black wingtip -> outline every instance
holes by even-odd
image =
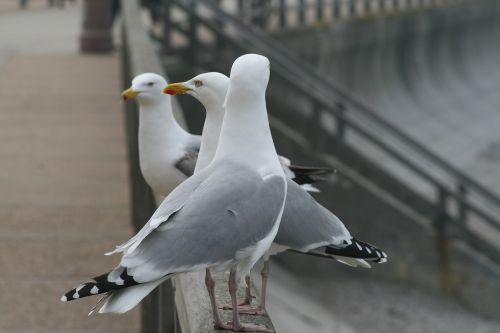
[[[358,240],[352,237],[351,243],[346,246],[342,248],[338,248],[330,246],[326,246],[325,253],[327,254],[367,260],[368,261],[376,263],[385,263],[388,257],[385,252],[376,247],[372,245]]]
[[[89,282],[81,285],[73,289],[72,289],[66,293],[61,297],[61,301],[65,302],[89,296],[95,295],[106,292],[107,291],[100,290],[98,284],[95,282]]]
[[[330,181],[334,179],[335,174],[335,170],[331,168],[319,167],[306,167],[302,166],[290,165],[289,168],[294,174],[293,180],[300,185],[308,184],[312,184],[317,182],[321,182]]]
[[[114,290],[118,290],[139,284],[133,279],[133,277],[127,274],[127,270],[121,267],[122,271],[120,275],[119,274],[120,279],[115,282],[110,282],[109,277],[110,273],[107,273],[94,278],[94,281],[85,283],[71,290],[66,293],[61,297],[61,301],[65,302],[70,301],[81,298],[109,292]]]

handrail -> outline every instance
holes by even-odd
[[[279,0],[267,0],[268,5],[265,9],[260,6],[256,8],[247,8],[242,4],[238,6],[236,14],[241,18],[253,21],[257,21],[259,26],[265,26],[271,14],[277,15],[278,22],[278,26],[282,28],[289,28],[287,15],[292,12],[298,15],[297,23],[301,26],[306,25],[306,13],[309,9],[314,11],[314,22],[315,24],[327,21],[326,11],[331,11],[330,21],[347,20],[374,16],[391,15],[395,13],[399,13],[412,12],[418,10],[424,10],[441,6],[440,1],[434,0],[413,2],[409,3],[403,0],[351,0],[347,1],[337,0],[317,0],[313,1],[301,0],[297,1]],[[467,0],[456,0],[454,1],[448,1],[448,5],[461,3]]]
[[[352,111],[361,113],[376,124],[391,133],[405,143],[427,158],[458,179],[457,183],[463,185],[467,185],[474,188],[497,205],[500,205],[500,198],[480,184],[451,165],[436,154],[432,152],[398,128],[377,114],[377,112],[346,92],[330,79],[319,73],[317,69],[306,63],[295,58],[291,55],[287,54],[283,47],[279,45],[276,40],[269,41],[262,33],[257,36],[252,36],[252,33],[259,34],[255,31],[249,31],[247,26],[234,17],[227,14],[216,6],[210,4],[210,1],[203,1],[205,5],[208,5],[213,12],[219,16],[219,21],[229,22],[237,26],[240,30],[240,36],[244,36],[252,41],[256,44],[262,44],[261,47],[265,49],[265,53],[272,56],[274,60],[279,60],[272,65],[277,65],[282,67],[283,71],[288,71],[293,67],[293,75],[300,78],[306,84],[298,85],[294,80],[294,84],[301,91],[310,95],[316,93],[311,91],[311,86],[315,89],[320,88],[325,95],[333,92],[345,102],[355,107]],[[221,29],[218,25],[206,20],[203,22],[213,30]],[[396,155],[395,151],[390,152],[388,146],[381,142],[379,146],[390,153],[390,155]],[[191,11],[192,9],[181,1],[174,1],[186,10]],[[323,103],[324,107],[331,108],[331,103]],[[246,45],[243,43],[238,43],[240,47]],[[428,175],[429,180],[434,177]],[[337,112],[333,107],[332,111]]]
[[[500,205],[500,198],[495,194],[462,172],[428,149],[411,137],[379,115],[374,109],[361,102],[359,98],[351,96],[354,95],[346,91],[337,83],[332,80],[321,73],[315,68],[309,64],[300,60],[292,55],[276,40],[271,40],[268,36],[253,29],[252,32],[259,35],[260,42],[267,45],[266,51],[274,49],[273,55],[278,58],[295,71],[301,71],[301,78],[311,75],[322,85],[327,87],[329,91],[335,93],[342,99],[355,107],[354,111],[361,113],[377,124],[385,129],[439,166],[458,179],[458,184],[467,185],[475,189],[497,205]],[[210,4],[212,10],[224,21],[229,21],[243,30],[247,30],[247,26],[233,16],[229,15],[219,8]],[[203,1],[208,4],[211,1]]]
[[[285,48],[262,32],[252,28],[242,22],[238,18],[226,13],[215,3],[209,0],[199,1],[211,12],[210,16],[200,15],[192,4],[182,0],[170,1],[192,16],[196,16],[196,22],[201,23],[231,44],[245,51],[253,51],[257,50],[270,58],[273,64],[272,70],[282,77],[293,87],[315,102],[319,107],[327,110],[339,119],[341,117],[347,128],[353,130],[376,145],[381,151],[390,156],[407,168],[430,183],[436,189],[436,193],[442,193],[446,199],[436,205],[446,205],[447,199],[453,199],[462,210],[473,213],[496,229],[500,227],[500,221],[487,213],[479,206],[473,203],[465,196],[473,194],[496,205],[500,205],[500,198],[468,176],[464,174],[437,155],[429,150],[379,115],[371,108],[341,88],[333,81],[325,77],[312,66],[287,53]],[[390,134],[400,144],[402,143],[420,157],[453,178],[453,186],[434,176],[431,170],[413,162],[406,155],[399,152],[366,129],[357,121],[351,115],[356,113]],[[335,108],[339,100],[344,104],[350,106],[348,115],[342,114]],[[230,25],[233,29],[225,29],[223,25]],[[334,92],[336,99],[331,97]],[[300,77],[300,82],[295,78]]]
[[[361,113],[399,139],[443,169],[449,174],[453,175],[457,180],[457,184],[471,187],[490,200],[496,205],[500,205],[500,198],[495,194],[462,172],[428,149],[411,137],[379,115],[376,111],[365,104],[351,94],[347,92],[331,79],[322,74],[315,68],[309,64],[296,58],[288,52],[277,40],[272,40],[264,34],[256,30],[249,31],[247,26],[233,16],[229,15],[219,8],[211,4],[211,9],[218,15],[220,15],[221,20],[228,21],[237,26],[248,33],[255,33],[263,44],[267,44],[266,51],[272,50],[276,50],[273,55],[285,63],[287,68],[293,68],[294,74],[301,77],[302,79],[312,75],[314,79],[309,83],[317,87],[319,82],[319,86],[327,87],[328,92],[335,92],[339,98],[355,107],[353,110]],[[211,1],[203,1],[208,4]]]

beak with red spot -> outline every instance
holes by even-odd
[[[188,87],[185,83],[172,83],[166,86],[163,91],[165,94],[174,95],[181,94],[185,94],[192,89]]]
[[[130,100],[138,96],[139,92],[138,92],[131,88],[127,88],[129,89],[124,90],[121,95],[123,100],[125,101]]]

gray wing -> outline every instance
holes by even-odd
[[[146,224],[141,229],[139,232],[126,242],[116,247],[116,249],[106,254],[109,255],[120,252],[133,252],[139,245],[149,234],[182,208],[190,197],[209,175],[209,170],[202,170],[198,173],[190,177],[178,186],[164,199]]]
[[[314,248],[327,245],[337,245],[341,246],[346,239],[350,244],[351,235],[337,216],[332,213],[321,205],[299,185],[292,180],[287,179],[287,194],[285,206],[279,230],[274,243],[290,248],[301,251],[308,251]]]
[[[185,175],[189,177],[193,175],[197,160],[199,152],[199,150],[193,150],[186,152],[186,153],[181,159],[176,162],[175,167]]]
[[[185,175],[189,177],[193,175],[197,160],[200,148],[201,141],[201,136],[193,136],[192,140],[191,140],[186,149],[186,154],[176,162],[175,167]]]
[[[127,273],[140,283],[155,280],[168,274],[204,268],[214,265],[231,262],[237,256],[239,251],[253,246],[269,234],[281,210],[285,193],[285,182],[280,176],[271,176],[264,180],[260,175],[245,167],[225,163],[210,167],[213,172],[188,199],[179,211],[147,236],[133,252],[125,254],[119,266],[127,268]]]

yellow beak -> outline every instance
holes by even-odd
[[[129,89],[124,90],[121,95],[123,100],[126,101],[135,98],[139,93],[131,88],[127,88]]]
[[[173,84],[169,84],[163,91],[164,93],[172,95],[180,94],[184,94],[192,89],[188,87],[183,83],[171,83]]]

